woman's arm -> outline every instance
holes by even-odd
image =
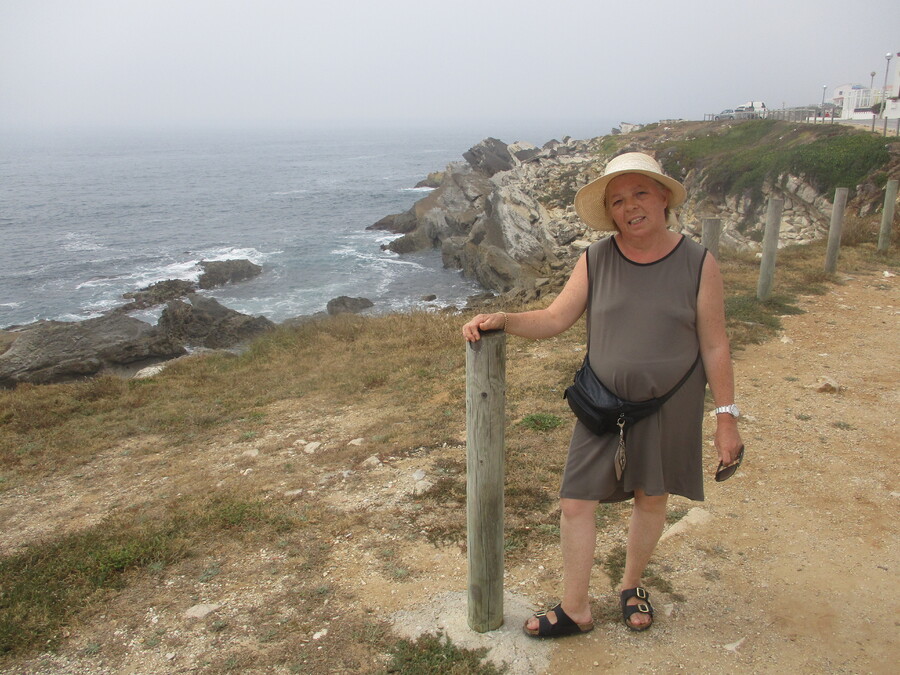
[[[587,304],[588,284],[586,257],[582,254],[561,292],[546,309],[517,313],[505,313],[479,314],[463,326],[463,335],[470,343],[480,339],[480,331],[504,329],[511,334],[532,339],[539,339],[553,336],[563,332],[572,326],[584,312]]]
[[[712,255],[707,255],[704,261],[698,298],[697,327],[701,356],[716,408],[734,403],[734,379],[729,342],[727,337],[724,304],[724,290],[722,276],[718,264]],[[715,442],[721,462],[728,464],[736,459],[742,443],[737,427],[737,419],[727,413],[717,415]]]

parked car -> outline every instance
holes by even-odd
[[[726,109],[720,113],[715,116],[715,120],[735,119],[735,109]]]

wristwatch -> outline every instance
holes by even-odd
[[[716,415],[724,413],[728,413],[737,419],[740,415],[738,407],[734,404],[718,407],[714,411]]]

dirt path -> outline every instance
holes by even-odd
[[[658,620],[651,631],[631,634],[618,620],[617,600],[598,566],[593,585],[597,627],[591,634],[556,642],[529,640],[519,628],[536,603],[559,593],[559,561],[555,549],[534,554],[534,564],[506,566],[505,627],[486,635],[474,634],[466,625],[466,560],[461,550],[422,543],[403,548],[404,564],[423,573],[406,581],[378,572],[377,547],[400,536],[384,528],[340,537],[324,575],[339,582],[356,599],[333,612],[364,613],[393,618],[394,630],[408,636],[443,630],[460,646],[489,647],[493,659],[509,663],[511,673],[671,672],[710,673],[893,673],[900,658],[897,618],[900,607],[900,546],[898,542],[897,416],[900,373],[900,287],[897,277],[874,273],[847,278],[824,295],[800,299],[805,314],[785,317],[782,336],[736,354],[737,399],[745,414],[741,429],[748,450],[743,469],[724,485],[708,481],[706,503],[678,502],[691,512],[664,536],[653,561],[673,587],[672,595],[652,590]],[[238,548],[189,559],[162,587],[149,580],[122,594],[92,626],[78,627],[60,652],[26,659],[6,673],[59,673],[223,672],[230,668],[204,665],[216,653],[243,658],[258,648],[259,664],[242,672],[286,672],[272,642],[259,639],[261,608],[270,608],[282,624],[301,616],[302,608],[284,604],[297,580],[289,573],[273,576],[273,567],[293,569],[277,550],[243,551]],[[159,452],[153,438],[100,458],[74,476],[57,476],[0,494],[1,552],[8,553],[29,541],[96,524],[107,514],[142,496],[178,494],[200,466],[213,482],[255,481],[267,495],[290,495],[296,487],[277,470],[287,457],[298,463],[321,421],[287,402],[270,416],[278,421],[249,451],[247,443],[214,444],[181,452]],[[343,480],[340,475],[318,476],[316,497],[348,509],[389,509],[413,489],[415,473],[430,461],[414,454]],[[197,602],[216,604],[216,622],[230,626],[221,636],[202,623],[184,618],[185,610]],[[323,425],[342,437],[353,438],[355,419],[377,414],[361,409]],[[285,650],[319,638],[294,631],[282,636]],[[197,583],[205,564],[222,568],[214,583]],[[348,644],[321,639],[325,649],[344,650]],[[818,391],[824,377],[838,390]],[[444,451],[464,458],[461,445]],[[265,584],[247,583],[247,578],[268,578]]]
[[[662,614],[651,632],[632,634],[621,626],[601,625],[589,637],[560,644],[547,672],[713,672],[896,673],[900,657],[897,622],[900,601],[900,547],[898,543],[898,447],[897,410],[900,403],[900,294],[896,277],[860,274],[822,296],[802,298],[803,315],[784,317],[781,338],[740,352],[736,358],[737,398],[746,414],[741,427],[747,450],[744,468],[729,483],[709,483],[703,510],[709,517],[683,534],[666,537],[656,555],[685,601],[679,602],[658,593],[654,598]],[[819,391],[817,385],[826,378],[840,388],[837,392]]]

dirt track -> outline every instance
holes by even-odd
[[[897,277],[876,274],[851,277],[825,295],[800,299],[806,314],[784,317],[782,337],[736,354],[737,397],[746,415],[741,427],[747,450],[744,468],[729,483],[707,485],[707,501],[701,505],[709,519],[661,542],[656,556],[685,600],[680,603],[655,593],[660,616],[651,632],[632,634],[621,625],[601,624],[591,635],[559,644],[548,672],[712,672],[895,673],[900,657],[897,616],[900,612],[900,554],[898,543],[898,444],[897,411],[900,400],[900,295]],[[817,391],[824,377],[838,385],[837,392]]]

